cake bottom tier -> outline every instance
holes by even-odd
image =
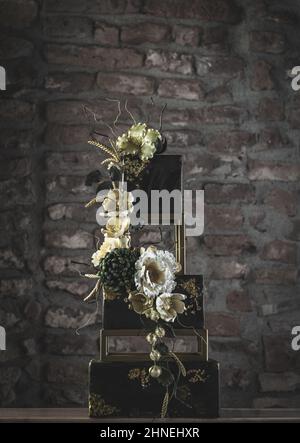
[[[162,406],[167,389],[150,376],[148,371],[151,364],[136,362],[104,362],[91,360],[89,370],[89,415],[93,418],[109,417],[136,418],[160,418]],[[212,360],[204,362],[196,360],[183,363],[186,369],[186,377],[181,376],[178,382],[176,393],[170,400],[166,417],[199,418],[203,417],[212,418],[219,416],[219,363]],[[178,370],[176,363],[170,365],[173,374],[177,374]],[[168,391],[172,395],[172,388]]]

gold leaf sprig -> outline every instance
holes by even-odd
[[[169,393],[167,388],[163,401],[161,411],[161,418],[165,418],[166,415],[168,410],[169,398]]]
[[[100,149],[111,157],[112,161],[117,162],[117,163],[120,162],[120,158],[117,152],[113,147],[109,147],[105,145],[93,140],[89,140],[88,142],[89,144],[97,147],[100,148]]]

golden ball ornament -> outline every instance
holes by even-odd
[[[159,326],[155,329],[155,335],[160,338],[164,337],[165,335],[165,329]]]
[[[149,333],[146,337],[147,342],[151,344],[152,345],[154,345],[157,341],[157,337],[155,333]]]
[[[151,366],[149,370],[149,373],[151,377],[156,378],[160,377],[160,376],[162,372],[162,370],[160,366],[154,365],[155,366]]]
[[[160,352],[156,350],[152,350],[150,354],[150,359],[153,361],[158,361],[161,357],[161,356]]]

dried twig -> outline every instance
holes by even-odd
[[[125,105],[125,109],[128,114],[129,114],[132,119],[134,123],[135,125],[136,123],[136,121],[132,113],[129,111],[128,106],[128,102],[126,99]]]
[[[161,112],[160,117],[160,121],[159,132],[161,132],[163,124],[163,116],[164,112],[167,107],[167,104],[165,104],[162,109]]]

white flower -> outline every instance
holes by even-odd
[[[150,247],[146,249],[146,251],[142,252],[140,257],[136,263],[135,284],[137,289],[149,297],[154,297],[164,292],[170,293],[175,289],[176,285],[175,278],[175,274],[178,270],[178,266],[175,259],[174,255],[167,251],[158,250],[154,247]]]
[[[110,217],[117,216],[124,216],[133,211],[133,204],[134,198],[133,193],[117,189],[112,189],[114,190],[110,190],[104,199],[102,204],[103,208],[107,213]]]
[[[184,301],[187,297],[185,295],[176,293],[171,294],[169,293],[164,293],[157,297],[156,302],[156,308],[159,314],[161,319],[168,322],[174,322],[178,314],[182,314],[186,309]]]
[[[106,228],[102,231],[106,233],[108,237],[118,238],[123,236],[128,230],[130,226],[130,218],[126,216],[124,217],[116,217],[114,216],[109,219],[106,224]]]
[[[105,237],[105,239],[99,250],[98,250],[92,255],[92,259],[91,260],[94,266],[94,267],[98,267],[102,258],[104,258],[107,253],[117,248],[128,248],[129,246],[129,238],[127,237],[115,238]]]

